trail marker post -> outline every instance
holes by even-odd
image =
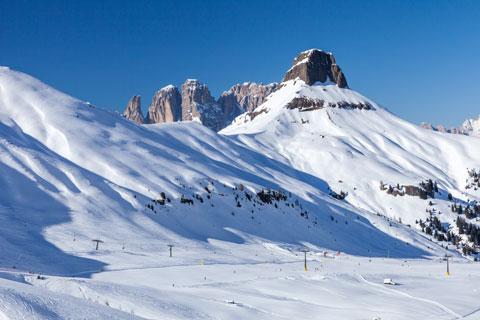
[[[308,250],[304,249],[300,251],[304,253],[304,271],[307,271],[307,252],[309,252]]]
[[[445,254],[445,259],[443,260],[446,260],[447,264],[447,270],[446,274],[449,275],[450,275],[449,270],[449,257],[451,257],[451,255]]]
[[[175,246],[170,244],[166,246],[170,247],[169,248],[170,257],[172,257],[172,248]]]

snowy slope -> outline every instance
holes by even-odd
[[[318,84],[309,87],[301,80],[285,82],[282,88],[271,95],[266,103],[256,110],[256,117],[246,114],[237,118],[233,124],[220,132],[235,139],[239,145],[246,145],[253,150],[261,152],[278,161],[325,180],[334,191],[347,193],[346,201],[354,206],[414,225],[417,219],[425,219],[431,215],[425,209],[435,209],[443,214],[440,219],[455,230],[454,222],[458,215],[449,209],[450,202],[445,198],[449,192],[460,202],[479,200],[480,192],[473,188],[465,188],[469,170],[479,168],[480,150],[476,147],[480,141],[477,137],[455,136],[423,129],[400,119],[382,107],[352,90],[339,88],[331,84]],[[440,191],[432,206],[418,197],[390,195],[380,189],[380,181],[387,185],[416,185],[428,179],[437,180]],[[326,107],[310,111],[287,108],[289,102],[298,97],[303,97],[325,101],[325,105],[336,103],[362,104],[372,106],[368,109]]]
[[[3,176],[21,175],[4,183],[13,191],[5,195],[4,212],[21,212],[11,217],[6,226],[14,225],[24,233],[32,234],[29,228],[34,228],[36,237],[44,237],[62,250],[76,255],[110,264],[115,263],[117,256],[98,257],[90,251],[93,239],[100,238],[119,247],[135,239],[135,246],[141,247],[153,254],[168,243],[213,238],[237,242],[249,241],[249,235],[298,245],[303,242],[358,254],[384,255],[386,245],[398,242],[418,242],[418,252],[407,247],[396,252],[401,256],[420,256],[426,254],[424,240],[403,227],[399,232],[401,241],[373,227],[370,221],[379,220],[379,226],[390,222],[330,197],[324,180],[239,145],[194,122],[162,125],[139,126],[101,108],[95,108],[63,94],[26,75],[4,68],[1,74],[1,112],[5,145],[12,146],[5,149],[3,163],[14,161]],[[252,195],[262,189],[283,190],[290,193],[285,201],[280,201],[281,211],[271,205],[261,205],[247,200],[243,191],[233,189],[241,184]],[[32,262],[25,256],[19,258],[13,254],[3,259],[6,266],[18,264],[28,269],[39,266],[38,261]],[[163,191],[172,202],[163,206],[155,204],[155,211],[145,206],[160,198]],[[55,264],[48,268],[42,264],[46,271],[63,273],[62,266],[74,273],[69,264]],[[363,239],[365,246],[351,248],[350,243],[356,239]],[[196,201],[194,206],[179,203],[182,196]],[[28,238],[17,246],[30,250]],[[17,189],[33,189],[19,198]],[[353,224],[346,226],[344,217],[352,217]],[[100,264],[92,262],[89,271],[100,268]],[[207,199],[206,185],[212,190],[211,199]],[[53,207],[58,214],[56,220],[49,212]],[[33,251],[28,256],[35,260],[40,256]],[[39,214],[53,220],[40,218],[34,222]],[[301,206],[286,206],[297,201]],[[196,196],[201,196],[205,202],[200,203]],[[17,233],[6,233],[11,237],[17,237]],[[23,156],[12,155],[12,149]],[[51,198],[50,203],[37,202]],[[72,242],[80,238],[84,242]],[[238,231],[247,236],[238,236]]]
[[[415,197],[394,197],[379,190],[379,180],[389,184],[417,184],[421,179],[434,178],[443,192],[449,191],[460,200],[477,199],[473,190],[464,190],[462,182],[467,176],[466,168],[473,168],[479,155],[472,146],[478,141],[471,137],[452,137],[424,130],[403,121],[354,91],[330,85],[306,86],[299,81],[291,81],[270,96],[256,117],[242,116],[220,135],[195,122],[139,126],[105,109],[95,107],[68,96],[25,74],[0,67],[0,182],[4,190],[0,195],[0,244],[3,254],[0,258],[0,266],[9,272],[30,271],[49,274],[46,281],[27,276],[28,283],[48,290],[35,291],[14,279],[2,280],[2,307],[9,306],[7,318],[27,318],[29,311],[20,304],[8,304],[11,296],[27,296],[25,305],[39,305],[38,314],[48,318],[50,313],[69,318],[67,311],[43,306],[55,304],[59,296],[48,296],[52,292],[104,304],[98,310],[94,307],[83,317],[102,318],[106,296],[112,311],[111,317],[127,318],[133,309],[140,317],[209,318],[213,315],[197,301],[203,292],[193,290],[197,278],[185,277],[190,288],[169,299],[157,297],[173,293],[143,288],[159,271],[170,285],[170,268],[183,266],[186,273],[195,273],[202,264],[212,266],[211,277],[220,281],[204,292],[212,299],[220,299],[218,287],[229,281],[221,266],[245,266],[245,272],[256,277],[242,280],[286,288],[283,276],[272,282],[262,282],[265,274],[256,275],[256,267],[269,263],[269,272],[298,263],[299,248],[309,248],[317,262],[324,251],[339,251],[356,256],[377,257],[421,258],[444,255],[446,250],[415,229],[413,220],[425,216],[425,201]],[[303,112],[283,108],[285,104],[299,96],[315,99],[321,98],[328,103],[343,102],[373,106],[370,110],[326,108]],[[253,298],[242,317],[268,318],[269,311],[249,308],[255,303]],[[249,284],[239,289],[243,298],[259,296]],[[261,190],[279,197],[268,204],[255,194]],[[447,200],[436,200],[446,220],[454,217],[446,210]],[[214,317],[235,319],[235,313],[223,308]],[[299,293],[306,287],[300,275],[293,275]],[[331,191],[348,193],[344,202],[331,196]],[[169,259],[167,244],[173,244],[176,259]],[[100,250],[94,250],[94,239],[101,239]],[[88,283],[76,277],[94,277]],[[128,305],[127,313],[114,314]],[[193,201],[193,205],[181,202],[181,198]],[[270,300],[273,288],[264,295]],[[365,294],[362,283],[357,291]],[[403,224],[392,221],[401,217]],[[352,283],[346,279],[345,288]]]

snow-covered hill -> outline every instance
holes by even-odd
[[[1,277],[0,303],[9,313],[5,317],[27,317],[23,306],[39,302],[37,318],[69,317],[70,312],[51,306],[62,295],[88,300],[103,304],[142,317],[202,318],[213,315],[197,302],[187,303],[188,297],[200,298],[199,291],[162,292],[172,297],[161,300],[146,283],[161,270],[186,285],[202,286],[190,277],[183,278],[168,268],[184,266],[186,274],[203,265],[212,265],[210,277],[226,283],[228,279],[222,265],[235,266],[252,276],[259,265],[273,263],[271,273],[299,262],[298,250],[308,248],[312,259],[320,262],[324,252],[341,252],[354,265],[364,257],[423,258],[443,256],[453,244],[426,234],[417,219],[438,218],[445,230],[435,229],[436,234],[451,232],[458,236],[458,251],[476,242],[460,232],[454,221],[459,215],[447,206],[471,204],[478,199],[475,171],[480,155],[477,138],[428,131],[406,122],[346,86],[346,80],[332,55],[315,54],[326,60],[324,73],[316,74],[322,80],[311,85],[302,80],[302,68],[310,65],[304,59],[289,70],[290,78],[298,71],[299,79],[286,79],[261,107],[238,118],[219,134],[195,122],[138,125],[114,113],[70,97],[27,75],[4,67],[0,69],[0,212]],[[426,199],[402,194],[429,188],[418,184],[429,179],[436,182],[437,191]],[[106,309],[86,304],[92,317],[102,318]],[[249,305],[242,316],[269,317]],[[234,318],[235,313],[223,311],[214,315],[221,318]],[[8,302],[11,295],[23,298],[25,305]],[[28,272],[48,274],[47,280],[30,276]],[[169,258],[167,245],[173,245],[174,258]],[[116,273],[128,278],[125,283],[115,277]],[[259,281],[248,275],[240,281]],[[45,289],[26,289],[26,283]],[[476,225],[473,213],[466,221]],[[204,293],[213,298],[219,290]],[[140,285],[142,300],[135,296]],[[76,277],[94,277],[87,282]],[[101,240],[97,251],[93,240]],[[242,288],[245,299],[249,289]],[[162,285],[171,285],[168,277]],[[459,252],[449,250],[459,259]]]

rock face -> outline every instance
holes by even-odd
[[[448,129],[442,125],[441,124],[436,127],[428,123],[424,122],[423,121],[420,125],[421,127],[430,130],[445,133],[459,134],[470,135],[470,134],[475,135],[473,127],[469,126],[471,122],[476,120],[468,119],[470,120],[465,121],[463,125],[459,128],[452,126]]]
[[[449,132],[444,126],[440,124],[440,125],[437,126],[437,131],[440,132],[447,133]]]
[[[332,53],[327,53],[321,50],[313,49],[312,50],[304,51],[294,59],[292,68],[288,70],[282,82],[299,78],[299,79],[304,81],[307,85],[311,85],[318,81],[324,83],[329,80],[341,88],[349,88],[345,77],[340,67],[336,63]]]
[[[211,95],[207,86],[194,79],[187,79],[185,83],[182,86],[182,91],[181,95],[182,99],[182,115],[181,120],[186,121],[191,120],[198,121],[216,131],[220,130],[223,126],[223,116],[221,108],[216,102],[214,98]]]
[[[181,121],[198,121],[216,131],[220,130],[229,124],[236,117],[245,112],[246,109],[242,107],[240,103],[244,104],[249,109],[254,109],[260,104],[264,102],[266,97],[273,91],[277,84],[273,84],[265,86],[261,84],[251,83],[246,83],[233,86],[231,90],[225,91],[217,102],[211,95],[207,86],[194,79],[188,79],[182,86],[181,94],[177,87],[169,85],[158,91],[153,98],[146,119],[144,119],[140,109],[140,102],[139,97],[134,97],[125,111],[125,117],[130,120],[140,123],[161,123]]]
[[[138,123],[160,123],[180,121],[198,121],[214,130],[219,131],[231,123],[234,118],[246,112],[255,117],[255,109],[266,101],[268,96],[282,86],[277,83],[266,84],[250,82],[235,85],[223,93],[217,101],[212,96],[207,86],[194,79],[187,79],[181,88],[181,92],[173,84],[163,88],[156,93],[152,100],[146,120],[142,115],[140,107],[140,96],[134,96],[125,110],[125,117]],[[324,83],[328,81],[334,82],[339,88],[347,88],[347,82],[341,69],[335,62],[333,55],[317,49],[312,49],[302,53],[294,59],[293,67],[287,73],[282,82],[298,78],[304,81],[307,85],[311,85],[318,81]],[[300,99],[289,105],[290,108],[298,108],[302,111],[318,108],[329,107],[370,109],[370,105],[364,104],[327,103],[323,101],[309,101]]]
[[[173,122],[181,120],[182,116],[182,98],[178,89],[178,88],[172,85],[169,85],[156,92],[149,109],[147,119],[147,123],[158,123]]]
[[[304,97],[296,97],[289,102],[286,106],[287,109],[296,109],[302,112],[307,111],[311,111],[324,108],[324,107],[335,108],[343,108],[343,109],[347,108],[358,109],[363,110],[361,109],[369,110],[373,107],[367,102],[351,103],[343,101],[333,102],[326,103],[324,100],[319,99],[315,99]]]
[[[205,84],[200,83],[197,79],[187,79],[182,86],[182,120],[192,120],[195,118],[200,118],[198,107],[215,104],[215,99],[212,97],[208,88]]]
[[[244,83],[235,85],[230,88],[229,92],[232,92],[235,97],[238,104],[247,112],[251,112],[257,107],[265,102],[268,95],[270,95],[278,87],[278,83],[273,83],[265,85],[261,83],[249,82]]]
[[[433,126],[429,123],[425,122],[421,122],[420,126],[425,129],[432,130],[434,130]]]
[[[133,96],[129,102],[124,112],[124,117],[139,124],[143,124],[146,122],[141,110],[141,97],[139,96]]]
[[[455,134],[461,134],[460,130],[459,130],[455,127],[451,126],[449,129],[449,132]]]
[[[245,109],[241,107],[237,100],[237,96],[231,91],[225,91],[218,100],[218,104],[222,110],[223,118],[222,117],[223,127],[224,127],[231,123],[231,121],[241,114],[245,112]]]

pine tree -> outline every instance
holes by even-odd
[[[389,185],[387,192],[388,194],[392,194],[393,193],[393,189],[391,185]]]

